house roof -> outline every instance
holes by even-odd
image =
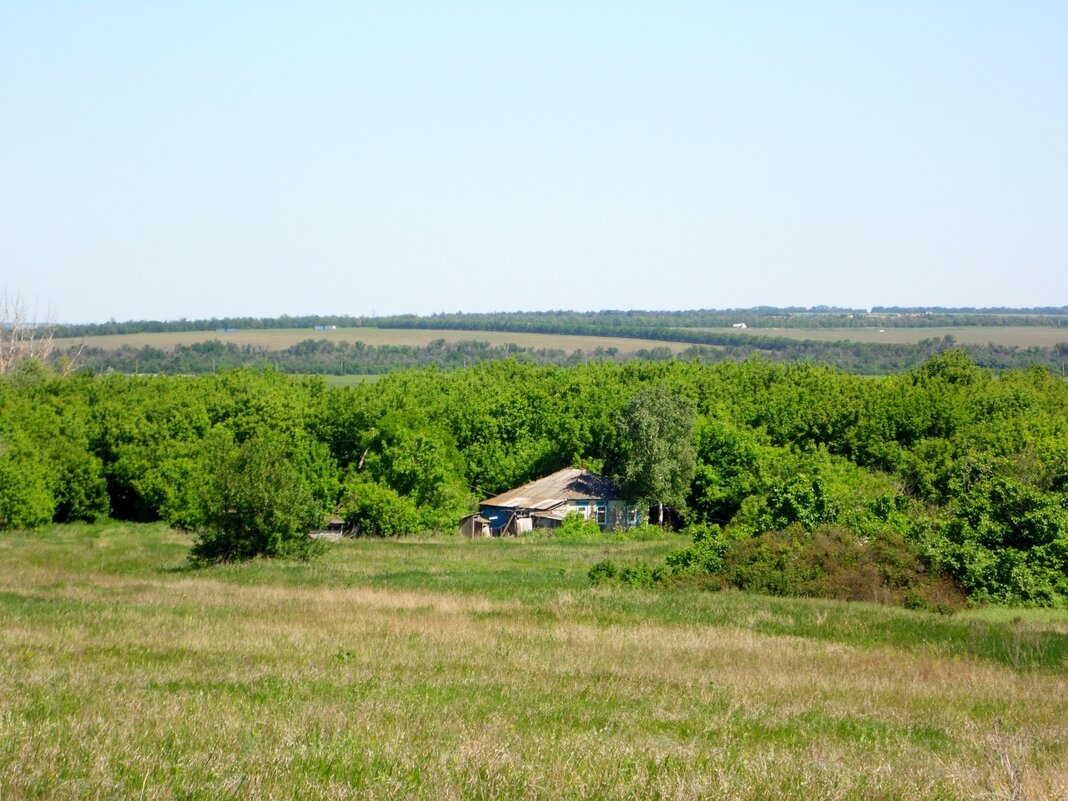
[[[569,500],[616,500],[621,498],[618,487],[611,480],[587,470],[576,468],[568,468],[486,500],[480,505],[502,508],[515,508],[539,510],[550,509]]]

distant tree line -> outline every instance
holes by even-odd
[[[828,364],[852,373],[874,375],[887,374],[915,368],[932,355],[958,347],[952,336],[932,339],[915,344],[803,341],[784,338],[754,338],[700,331],[695,335],[707,344],[694,344],[677,354],[664,345],[624,352],[615,347],[588,350],[534,349],[511,345],[492,345],[475,339],[450,343],[440,339],[421,346],[370,346],[363,343],[310,338],[280,350],[213,340],[165,349],[150,346],[107,349],[81,345],[53,353],[54,364],[76,364],[97,372],[168,374],[201,374],[243,366],[266,367],[293,374],[381,374],[414,367],[434,366],[444,369],[457,369],[477,363],[510,359],[538,365],[568,366],[587,362],[639,360],[656,361],[678,360],[712,364],[727,360],[738,361],[757,354],[776,362],[812,361]],[[1063,376],[1068,365],[1068,341],[1053,348],[1026,348],[996,345],[963,345],[977,365],[998,370],[1038,366]],[[678,341],[673,332],[627,331],[622,335],[642,335],[667,342]]]
[[[567,311],[466,314],[408,315],[378,319],[372,324],[386,328],[442,328],[472,330],[518,331],[648,337],[648,333],[623,333],[655,330],[661,332],[661,338],[682,337],[674,341],[705,341],[691,337],[699,332],[675,329],[722,328],[727,336],[746,336],[733,333],[732,325],[743,322],[750,328],[785,328],[808,329],[833,328],[981,326],[1068,326],[1068,307],[1059,309],[1023,309],[1002,313],[962,310],[910,310],[875,312],[827,307],[791,308],[757,307],[750,309],[676,311],[613,311],[579,312]]]
[[[463,368],[478,363],[513,359],[526,363],[563,366],[593,360],[612,360],[641,356],[653,359],[662,356],[651,349],[624,356],[616,348],[598,348],[589,352],[523,348],[516,345],[496,345],[474,340],[450,343],[440,339],[421,346],[395,345],[370,346],[359,342],[308,339],[280,350],[213,340],[165,349],[150,346],[107,349],[96,347],[84,347],[79,354],[79,364],[95,372],[110,372],[161,374],[202,374],[240,367],[269,368],[293,374],[359,375],[388,373],[409,368],[433,366],[445,369]]]
[[[413,328],[617,335],[622,331],[641,332],[638,336],[647,337],[649,330],[662,330],[665,339],[673,328],[730,328],[734,323],[743,322],[754,328],[778,327],[797,328],[989,326],[1047,326],[1068,327],[1068,307],[1006,308],[877,307],[870,310],[824,306],[808,307],[761,307],[742,309],[672,311],[613,310],[580,312],[562,310],[538,312],[470,313],[383,316],[319,315],[285,316],[270,318],[236,317],[167,321],[133,321],[60,325],[54,328],[56,337],[72,337],[159,332],[210,331],[233,328],[243,330],[311,328],[315,326]],[[701,343],[695,338],[675,339]]]

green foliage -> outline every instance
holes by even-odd
[[[653,568],[646,563],[642,562],[636,562],[622,568],[619,573],[619,578],[622,583],[629,586],[639,588],[651,588],[659,576],[655,574]]]
[[[595,585],[611,581],[616,578],[618,571],[613,561],[609,559],[603,559],[592,566],[588,571],[587,575],[591,583]]]
[[[696,448],[695,474],[691,487],[689,506],[699,519],[718,524],[726,524],[738,513],[745,499],[756,491],[757,479],[757,468],[762,449],[762,442],[758,435],[719,418],[712,416],[700,418],[695,432]]]
[[[660,568],[655,569],[645,562],[635,561],[619,569],[611,559],[603,559],[592,566],[587,573],[587,577],[592,585],[598,585],[616,583],[635,588],[651,588],[661,579]]]
[[[670,574],[677,578],[684,576],[690,577],[719,574],[723,567],[725,555],[729,547],[729,543],[718,526],[697,525],[688,527],[684,533],[689,534],[693,540],[690,547],[673,552],[667,556],[665,562]]]
[[[248,559],[257,556],[295,556],[306,558],[317,551],[316,544],[307,534],[321,523],[322,511],[280,445],[267,437],[255,435],[240,445],[220,446],[212,450],[209,459],[214,466],[200,496],[200,508],[191,558],[199,563]]]
[[[55,519],[63,521],[90,521],[107,514],[109,507],[106,481],[103,474],[103,466],[97,457],[86,450],[84,445],[64,439],[53,452],[52,456],[58,469],[57,482],[54,493],[56,502]]]
[[[649,504],[664,504],[682,510],[690,492],[695,463],[695,450],[692,439],[695,420],[695,406],[662,382],[636,392],[618,418],[620,449],[618,470],[622,489],[627,497]]]
[[[677,536],[673,531],[667,530],[664,527],[645,523],[626,529],[611,532],[613,539],[624,541],[647,542],[663,541],[673,539]]]
[[[49,484],[48,467],[37,451],[22,438],[9,435],[0,437],[0,528],[31,528],[51,521],[55,511],[55,500]]]
[[[463,476],[463,464],[454,442],[449,434],[441,428],[422,423],[415,415],[394,413],[383,418],[366,441],[366,471],[373,479],[414,505],[418,521],[415,525],[424,530],[451,530],[468,507],[468,495]],[[395,527],[410,528],[409,523],[399,523]],[[406,533],[399,530],[389,533]]]
[[[604,533],[596,521],[575,513],[567,515],[558,528],[552,529],[553,535],[558,538],[579,538],[602,537]]]
[[[774,595],[791,595],[900,604],[938,608],[960,606],[965,598],[955,585],[927,567],[915,547],[893,532],[884,531],[870,538],[861,538],[839,526],[821,526],[811,533],[796,524],[784,529],[733,542],[724,554],[721,575],[726,584],[751,592]]]
[[[346,523],[356,534],[366,536],[393,536],[415,533],[422,530],[421,516],[417,507],[409,498],[400,495],[392,488],[357,478],[346,483],[340,512]]]

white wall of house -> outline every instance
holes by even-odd
[[[621,500],[592,500],[588,501],[569,501],[565,504],[569,514],[576,514],[587,520],[594,520],[604,529],[624,529],[636,526],[640,521],[637,515],[636,507]]]

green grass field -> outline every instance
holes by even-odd
[[[688,344],[616,337],[473,331],[411,329],[385,329],[362,327],[320,331],[309,329],[277,329],[241,330],[228,334],[201,331],[127,334],[72,338],[56,338],[56,347],[65,348],[83,343],[88,346],[112,349],[127,346],[134,348],[149,346],[168,350],[177,345],[188,345],[217,339],[240,346],[250,345],[275,350],[281,350],[308,339],[355,343],[360,342],[370,346],[421,346],[440,339],[450,342],[478,340],[493,345],[513,344],[532,349],[559,349],[569,353],[578,350],[591,351],[597,348],[615,348],[624,353],[664,346],[676,352],[686,349]]]
[[[992,344],[1025,347],[1051,347],[1059,343],[1068,342],[1068,329],[1050,326],[945,326],[947,327],[885,328],[749,328],[735,333],[755,337],[781,337],[800,340],[827,341],[850,341],[872,343],[914,344],[927,339],[938,339],[948,335],[954,337],[959,344],[981,345]],[[725,331],[721,329],[702,328],[698,329],[676,329],[680,331]]]
[[[650,591],[588,585],[586,570],[607,555],[617,562],[658,560],[679,542],[424,539],[342,542],[312,563],[262,561],[197,570],[186,568],[187,537],[161,526],[104,523],[0,535],[0,798],[141,799],[278,798],[1045,799],[1068,798],[1068,612],[987,609],[944,616],[859,604],[777,599],[685,589]]]

